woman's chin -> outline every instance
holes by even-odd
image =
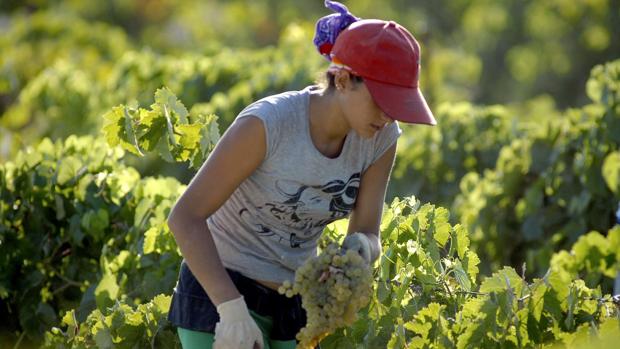
[[[362,138],[366,139],[370,139],[374,137],[377,132],[377,130],[371,127],[360,130],[355,130],[358,135]]]

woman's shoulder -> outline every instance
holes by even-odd
[[[239,113],[236,119],[238,120],[248,116],[253,116],[261,120],[264,128],[265,136],[267,143],[267,158],[276,151],[283,138],[291,138],[298,139],[294,136],[302,133],[304,123],[299,121],[304,117],[309,99],[310,88],[306,88],[296,91],[288,91],[268,96],[260,99],[249,105]]]
[[[290,102],[299,102],[305,97],[307,97],[312,90],[315,89],[315,86],[309,86],[300,90],[292,90],[286,91],[279,93],[266,96],[250,104],[250,106],[256,104],[263,104],[267,103],[269,104],[276,105],[285,103]]]
[[[313,86],[309,86],[300,90],[291,90],[267,96],[257,100],[247,106],[239,113],[238,118],[248,115],[253,115],[263,119],[273,119],[283,115],[288,115],[291,113],[297,113],[301,109],[306,108],[308,97],[310,92],[313,88]]]

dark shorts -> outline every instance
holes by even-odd
[[[273,321],[273,327],[269,337],[274,340],[294,340],[297,333],[307,323],[306,314],[301,304],[301,298],[298,294],[291,298],[281,295],[276,291],[266,287],[234,270],[226,269],[234,284],[242,295],[249,309],[262,316],[271,317]],[[178,281],[173,293],[171,304],[168,315],[168,319],[174,326],[192,330],[214,333],[216,323],[220,320],[215,306],[183,260],[181,264]]]

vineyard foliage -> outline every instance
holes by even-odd
[[[417,193],[421,198],[450,207],[456,214],[453,222],[462,222],[471,228],[472,242],[485,262],[482,266],[486,274],[504,265],[517,265],[527,260],[530,276],[541,275],[548,266],[551,254],[559,249],[567,249],[583,234],[591,230],[607,231],[615,222],[614,214],[620,195],[618,151],[620,144],[620,61],[614,61],[593,69],[586,86],[591,103],[581,108],[570,109],[561,113],[548,106],[544,99],[537,101],[526,107],[498,106],[477,107],[467,103],[440,105],[437,118],[443,121],[435,128],[407,130],[399,147],[393,175],[392,193]]]
[[[9,53],[2,58],[7,68],[17,65],[22,51],[31,52],[39,50],[41,46],[66,52],[67,56],[48,56],[52,63],[34,61],[23,67],[24,72],[8,70],[6,77],[0,75],[8,89],[0,92],[11,102],[6,108],[0,123],[0,134],[13,142],[6,153],[11,153],[21,145],[30,144],[43,137],[61,139],[73,134],[91,134],[96,136],[102,125],[102,115],[115,105],[144,105],[151,101],[153,94],[164,85],[201,114],[217,114],[223,127],[227,127],[239,110],[256,99],[281,91],[295,88],[311,82],[319,68],[320,58],[310,54],[306,41],[310,40],[306,32],[293,24],[283,36],[280,45],[252,51],[219,47],[206,55],[187,53],[180,55],[162,55],[147,49],[136,51],[119,45],[113,55],[105,51],[106,46],[99,52],[93,49],[91,61],[84,63],[80,55],[71,55],[72,50],[84,50],[80,43],[83,38],[74,39],[70,36],[59,42],[55,41],[56,36],[66,32],[76,32],[86,36],[83,22],[74,23],[54,14],[41,14],[37,20],[44,28],[16,26],[8,37],[19,41],[19,45],[11,40],[0,41],[0,48]],[[97,38],[92,38],[92,44],[97,45]],[[23,40],[33,36],[37,39]],[[20,131],[17,136],[12,131]]]
[[[514,265],[521,261],[526,261],[531,271],[541,275],[547,267],[552,253],[560,249],[567,249],[582,235],[591,230],[606,231],[615,224],[615,212],[620,195],[615,184],[618,180],[617,152],[620,146],[620,59],[594,68],[586,88],[593,103],[580,108],[568,110],[559,117],[551,120],[530,131],[524,136],[514,139],[500,150],[495,166],[481,173],[471,172],[465,175],[460,183],[461,191],[452,204],[460,222],[470,227],[474,244],[484,260],[493,261],[488,270],[493,270],[502,265]]]
[[[617,251],[620,243],[620,227],[613,228],[606,238],[597,239],[589,249],[577,244],[571,254],[582,254],[581,259],[567,260],[564,255],[553,256],[555,261],[564,259],[565,263],[554,264],[544,277],[527,282],[514,268],[506,267],[487,277],[480,277],[478,271],[479,257],[470,248],[467,228],[449,224],[449,210],[428,204],[422,205],[414,197],[394,201],[385,211],[381,228],[384,253],[374,271],[374,293],[370,304],[359,312],[359,318],[351,327],[340,330],[323,340],[321,346],[325,348],[347,348],[356,346],[397,348],[450,347],[454,348],[491,347],[516,348],[543,344],[574,348],[576,344],[603,341],[610,343],[620,337],[620,300],[602,293],[600,287],[589,288],[583,280],[574,277],[576,272],[587,273],[591,266],[585,259],[598,259],[597,249]],[[146,304],[132,306],[118,300],[112,307],[92,312],[84,323],[77,321],[73,311],[66,313],[61,326],[46,333],[45,348],[76,348],[98,345],[103,348],[148,347],[153,343],[175,343],[179,345],[172,328],[164,320],[171,296],[159,295]],[[347,227],[340,222],[329,227],[336,235],[342,237]],[[615,254],[607,254],[605,260],[617,266],[620,262]]]
[[[415,193],[426,200],[448,206],[456,195],[460,192],[459,182],[468,172],[481,173],[494,166],[501,148],[512,140],[526,134],[525,125],[517,122],[516,115],[507,107],[499,105],[482,107],[464,102],[460,103],[446,103],[439,106],[435,112],[437,119],[443,121],[434,128],[411,128],[404,130],[404,135],[398,146],[398,153],[393,171],[391,193]]]
[[[379,7],[373,0],[343,1],[355,15],[365,18],[389,18],[405,25],[423,42],[423,82],[433,102],[468,100],[478,103],[502,103],[530,98],[542,93],[551,93],[561,106],[575,105],[574,100],[584,100],[582,91],[574,87],[582,86],[587,76],[583,74],[596,64],[616,58],[620,48],[620,17],[618,0],[566,1],[505,0],[500,2],[487,0],[442,0],[431,2],[383,1]],[[17,20],[24,18],[29,10],[38,13],[62,14],[67,22],[85,20],[121,29],[136,47],[150,46],[159,53],[174,54],[181,51],[201,54],[218,49],[222,46],[253,48],[275,45],[291,22],[300,23],[310,31],[316,19],[327,14],[323,1],[268,0],[249,2],[244,0],[214,1],[189,0],[169,1],[148,0],[144,1],[111,0],[104,3],[69,1],[29,0],[22,1],[8,0],[0,4],[0,11]]]
[[[123,149],[110,147],[101,139],[71,136],[63,143],[44,140],[36,147],[19,153],[14,161],[0,166],[2,177],[0,192],[1,201],[0,250],[2,266],[0,276],[0,298],[3,319],[11,319],[3,324],[4,329],[21,330],[34,339],[40,339],[43,332],[58,321],[62,312],[75,308],[78,317],[81,321],[96,307],[104,309],[118,299],[134,302],[146,301],[160,293],[169,291],[177,278],[176,266],[181,262],[175,243],[169,232],[165,220],[171,206],[185,188],[174,178],[141,178],[135,169],[122,164]]]
[[[394,19],[410,28],[422,45],[421,87],[440,124],[434,127],[404,125],[381,226],[383,254],[375,266],[371,302],[359,312],[357,321],[322,340],[321,347],[442,348],[500,347],[589,348],[614,347],[620,340],[620,298],[611,294],[620,269],[620,39],[620,1],[520,1],[458,0],[418,3],[363,0],[345,3],[358,16]],[[101,2],[8,0],[0,4],[0,194],[0,347],[13,348],[181,348],[175,330],[165,319],[182,257],[165,221],[172,206],[239,111],[258,98],[288,90],[302,89],[328,66],[312,47],[313,21],[327,13],[322,2],[279,1],[115,0]],[[321,241],[342,240],[347,230],[346,219],[328,226]]]
[[[178,344],[173,330],[165,320],[165,310],[181,258],[165,222],[169,208],[185,187],[172,178],[142,178],[134,169],[123,164],[124,149],[143,156],[150,151],[169,161],[201,163],[218,137],[216,119],[190,113],[169,89],[157,90],[150,109],[118,105],[105,115],[106,122],[102,138],[69,136],[65,142],[43,141],[35,148],[18,153],[15,160],[0,167],[4,180],[2,187],[3,251],[2,299],[10,314],[19,314],[16,322],[7,325],[14,330],[21,329],[34,341],[41,340],[38,334],[50,327],[44,338],[46,347],[116,346],[148,346],[159,342]],[[465,348],[482,342],[484,346],[519,347],[537,344],[572,343],[585,326],[602,329],[588,341],[611,331],[618,318],[617,300],[609,294],[613,271],[618,269],[620,230],[613,229],[604,236],[593,231],[575,244],[571,253],[561,251],[551,257],[552,267],[541,277],[528,282],[524,277],[527,263],[519,275],[513,267],[502,267],[490,276],[479,277],[480,256],[469,247],[476,237],[464,226],[451,224],[449,210],[406,198],[394,202],[384,215],[381,228],[384,253],[375,274],[374,294],[368,307],[360,312],[360,319],[349,328],[339,330],[324,340],[324,347],[356,346],[403,347],[443,346]],[[593,117],[616,116],[605,105],[616,105],[609,96],[607,83],[619,80],[603,73],[617,66],[616,62],[595,69],[590,86],[593,97],[600,90],[607,104],[587,106],[583,110],[599,111]],[[497,164],[501,166],[503,153],[533,140],[525,137],[501,148]],[[607,185],[617,180],[609,169],[599,182],[611,193]],[[607,169],[616,154],[605,148],[610,155],[605,156]],[[523,164],[525,157],[505,156],[509,160]],[[504,180],[502,184],[517,189],[513,180]],[[194,137],[178,137],[184,132],[193,132]],[[333,230],[331,234],[342,237],[345,231]],[[510,178],[524,175],[517,169]],[[602,173],[603,160],[599,160],[598,172]]]
[[[590,233],[575,245],[571,254],[561,252],[552,258],[553,266],[544,276],[529,283],[511,267],[506,267],[477,283],[479,256],[469,249],[470,235],[464,226],[449,224],[449,210],[428,205],[421,206],[414,198],[403,201],[396,200],[386,212],[381,226],[384,254],[375,276],[375,294],[368,308],[361,312],[361,319],[349,330],[343,330],[326,339],[325,346],[332,344],[336,347],[357,345],[398,347],[409,346],[440,345],[454,347],[468,347],[482,340],[488,340],[487,345],[513,346],[517,347],[556,341],[569,341],[571,333],[584,324],[591,326],[618,318],[618,309],[611,296],[602,292],[600,285],[612,277],[618,266],[616,251],[620,250],[620,230],[614,229],[608,233],[608,241],[598,233]],[[101,310],[95,310],[81,326],[88,328],[80,335],[68,321],[77,321],[73,315],[65,316],[63,321],[68,329],[56,329],[46,335],[48,343],[75,343],[104,340],[98,337],[111,337],[125,344],[123,335],[110,335],[118,330],[112,320],[126,313],[139,313],[145,310],[129,308],[125,303],[118,303],[108,311],[112,314],[102,315]],[[132,292],[120,292],[119,284],[132,284],[129,271],[138,268],[130,263],[126,273],[120,272],[121,277],[116,276],[132,253],[132,249],[114,253],[109,261],[102,252],[103,275],[95,294],[103,299],[98,305],[103,308],[111,306],[114,298],[130,302]],[[161,320],[156,326],[147,321],[137,321],[138,326],[155,326],[157,331],[136,330],[136,333],[153,333],[139,339],[127,338],[127,344],[134,340],[155,341],[160,334],[165,337],[166,325],[160,313],[152,316]],[[173,240],[167,239],[158,253],[176,252]],[[153,243],[145,238],[142,249],[153,252]],[[170,95],[165,101],[170,101],[180,110],[186,110]],[[491,326],[496,335],[490,338],[483,335]],[[126,135],[125,129],[116,127],[117,135]],[[134,246],[134,254],[139,255],[140,246]],[[117,321],[117,326],[127,326],[125,321]],[[442,335],[429,333],[435,327]],[[90,330],[90,326],[101,329],[102,333]],[[579,274],[589,277],[584,281],[578,278]],[[173,143],[165,143],[168,148],[173,149]],[[166,91],[162,90],[156,100]],[[342,237],[343,231],[335,233]],[[160,297],[158,303],[165,299]]]
[[[35,338],[43,327],[57,325],[61,317],[64,327],[46,333],[47,345],[88,343],[110,337],[121,343],[164,341],[170,329],[156,309],[170,299],[157,294],[168,294],[175,281],[180,255],[165,223],[167,212],[184,187],[171,178],[140,178],[136,171],[123,165],[120,143],[128,150],[157,151],[156,147],[140,145],[161,143],[169,151],[161,154],[176,154],[174,161],[193,161],[192,157],[180,155],[170,137],[179,128],[190,126],[187,110],[169,90],[157,91],[152,109],[130,109],[122,105],[112,109],[106,118],[109,123],[105,130],[106,145],[101,139],[70,137],[63,143],[45,140],[35,149],[26,150],[1,168],[3,175],[3,218],[6,222],[2,247],[6,251],[5,270],[13,272],[3,276],[3,300],[19,315],[20,323],[11,326],[25,328]],[[472,328],[480,325],[486,332],[491,323],[479,316],[481,311],[497,321],[491,324],[502,335],[489,339],[502,346],[563,340],[582,323],[599,322],[615,314],[613,300],[596,285],[608,284],[617,264],[618,230],[611,230],[608,242],[600,235],[587,234],[586,243],[579,241],[572,254],[560,253],[552,259],[554,267],[542,278],[529,283],[509,267],[501,268],[499,274],[478,281],[480,257],[469,248],[471,235],[464,226],[450,224],[449,210],[406,199],[394,202],[382,220],[383,257],[375,275],[375,294],[368,309],[361,312],[361,319],[349,330],[343,330],[324,340],[335,346],[361,344],[397,347],[422,344],[435,338],[414,325],[416,321],[438,321],[445,336],[440,341],[449,346],[464,346],[481,336]],[[552,292],[548,318],[521,314],[535,307],[523,303],[534,295],[524,292],[554,287],[559,288]],[[211,140],[213,124],[203,123],[193,125],[201,129],[192,150],[204,139]],[[136,319],[132,329],[145,336],[113,335],[109,333],[127,333],[125,316]],[[23,273],[37,280],[15,290],[13,281]],[[26,231],[47,231],[39,225],[55,228],[37,239],[25,239]],[[434,307],[428,319],[420,316],[427,307]],[[576,303],[568,306],[566,297],[571,291]],[[505,288],[488,290],[485,285],[495,283]],[[495,317],[499,310],[514,317]],[[103,332],[92,331],[80,332],[85,328],[101,328]],[[530,320],[524,331],[516,324]],[[30,295],[32,303],[23,303],[23,295]],[[464,309],[469,305],[476,308],[469,314]],[[15,271],[19,259],[27,261]],[[150,306],[138,305],[152,298]],[[330,233],[343,237],[343,230]],[[575,309],[583,301],[585,310]],[[547,292],[539,291],[544,299]],[[159,118],[161,123],[149,122]]]
[[[157,151],[158,155],[168,162],[184,162],[189,160],[191,167],[198,169],[219,139],[219,131],[215,115],[206,116],[202,114],[190,115],[186,108],[166,87],[155,92],[155,101],[150,110],[133,108],[123,105],[117,106],[103,116],[106,122],[103,128],[104,134],[110,146],[120,145],[124,149],[140,156],[147,152]]]

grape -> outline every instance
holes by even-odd
[[[278,290],[279,294],[285,294],[288,298],[300,293],[302,300],[302,305],[307,315],[307,324],[296,336],[299,341],[297,348],[313,348],[325,337],[339,328],[352,325],[357,319],[357,312],[369,302],[372,290],[372,273],[371,269],[357,252],[349,250],[345,252],[335,243],[330,243],[319,256],[310,259],[297,269],[293,283],[286,280]]]

